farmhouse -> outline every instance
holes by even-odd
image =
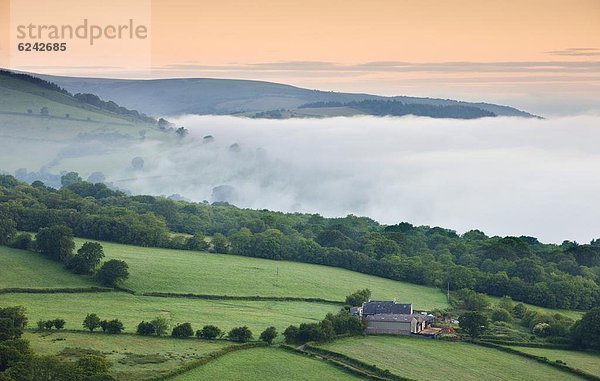
[[[362,316],[366,324],[366,334],[386,334],[401,335],[418,334],[431,326],[434,320],[433,316],[413,312],[412,304],[399,304],[394,301],[370,301],[363,303],[362,307],[355,311],[357,315]]]

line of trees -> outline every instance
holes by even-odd
[[[551,308],[587,310],[600,304],[600,240],[593,240],[588,244],[566,241],[559,245],[542,243],[532,237],[490,237],[475,229],[460,235],[451,230],[438,227],[414,226],[406,222],[385,226],[365,217],[325,218],[316,214],[283,213],[260,210],[240,209],[224,203],[194,203],[144,195],[130,196],[108,189],[104,184],[93,184],[78,180],[58,190],[50,188],[39,182],[29,185],[19,182],[11,176],[0,176],[0,243],[7,242],[16,247],[30,244],[25,236],[15,234],[16,230],[33,231],[55,225],[64,225],[80,237],[138,245],[193,250],[203,250],[279,260],[288,260],[339,267],[396,280],[454,290],[467,289],[496,296],[508,295],[515,300]],[[204,236],[212,236],[210,244]]]
[[[77,361],[67,361],[55,356],[40,356],[35,354],[30,347],[29,342],[21,337],[28,321],[24,307],[0,307],[0,380],[5,381],[55,380],[68,381],[90,380],[97,381],[112,381],[116,380],[109,374],[111,364],[104,356],[89,354],[81,356]],[[54,327],[60,330],[64,325],[64,320],[56,319],[45,322],[45,330]]]

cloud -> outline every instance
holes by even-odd
[[[566,48],[568,49],[550,51],[546,53],[552,55],[565,56],[583,56],[585,57],[600,56],[600,49],[596,48]]]
[[[154,69],[159,71],[184,70],[194,71],[203,70],[263,72],[298,72],[311,73],[315,72],[362,73],[387,73],[430,72],[453,73],[538,73],[554,73],[558,72],[571,73],[600,73],[600,61],[575,62],[565,61],[525,61],[503,62],[458,62],[416,63],[396,61],[379,61],[356,64],[341,64],[332,62],[312,61],[283,61],[281,62],[270,62],[243,64],[207,65],[192,63],[166,65]],[[600,51],[591,48],[587,50],[573,50],[557,51],[556,55],[600,55]],[[565,52],[571,54],[561,54],[557,52]]]
[[[553,242],[571,239],[585,242],[600,236],[600,204],[596,201],[600,190],[600,153],[598,149],[600,116],[585,116],[539,120],[515,118],[494,118],[465,121],[409,117],[397,118],[364,117],[323,119],[259,120],[219,116],[183,116],[174,121],[192,131],[186,142],[166,150],[148,142],[134,150],[145,158],[147,163],[143,173],[116,183],[137,193],[178,194],[196,201],[215,201],[214,187],[226,186],[228,200],[241,207],[319,213],[328,216],[341,216],[351,213],[368,216],[384,223],[408,222],[453,228],[461,232],[476,228],[498,235],[529,235]],[[202,136],[214,135],[214,143],[204,143]],[[118,180],[120,174],[108,174],[111,180]],[[230,145],[239,144],[240,150],[231,150]]]

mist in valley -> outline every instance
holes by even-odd
[[[388,224],[406,221],[416,224],[435,225],[451,228],[461,232],[476,228],[490,235],[531,235],[548,242],[560,242],[566,239],[584,242],[600,237],[600,153],[598,149],[600,116],[567,117],[544,120],[506,117],[469,120],[453,120],[410,117],[394,118],[359,117],[347,118],[273,120],[239,118],[227,116],[187,116],[168,118],[177,125],[186,127],[190,132],[185,138],[161,140],[154,138],[107,141],[80,141],[52,150],[52,143],[45,144],[48,162],[56,163],[55,152],[71,152],[71,162],[64,158],[56,168],[44,169],[55,172],[60,168],[78,171],[84,179],[94,171],[101,171],[113,186],[138,194],[171,195],[198,202],[226,201],[241,207],[297,212],[319,213],[326,216],[363,215]],[[143,159],[143,167],[131,168],[131,161],[135,156]],[[72,146],[97,147],[77,150]],[[92,152],[94,156],[87,157],[81,151]],[[38,156],[44,156],[44,150],[38,150]]]
[[[600,117],[584,116],[545,120],[514,118],[492,118],[467,121],[408,117],[400,118],[382,118],[366,117],[320,119],[260,120],[213,116],[183,116],[173,121],[191,130],[184,143],[170,149],[148,148],[144,156],[149,163],[135,178],[117,183],[135,193],[177,194],[194,201],[227,201],[241,207],[270,209],[291,212],[319,213],[328,216],[342,216],[350,213],[368,216],[384,223],[407,221],[416,224],[439,225],[463,232],[473,228],[500,235],[531,235],[546,241],[559,242],[568,238],[584,242],[600,236],[600,153],[597,144],[600,140]]]

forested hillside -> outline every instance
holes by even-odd
[[[560,245],[545,244],[532,237],[489,237],[477,229],[460,235],[453,231],[439,227],[414,226],[407,222],[386,226],[364,217],[325,218],[315,214],[287,214],[263,210],[240,209],[228,204],[193,203],[143,195],[131,196],[109,189],[105,185],[86,183],[71,174],[65,177],[63,189],[58,190],[47,187],[42,183],[25,184],[8,175],[0,176],[0,243],[18,246],[27,240],[17,230],[34,232],[43,227],[59,224],[69,226],[79,237],[140,245],[205,251],[204,235],[212,236],[211,249],[215,252],[313,263],[339,267],[392,279],[456,290],[466,288],[499,296],[508,295],[517,300],[552,308],[575,309],[589,309],[600,304],[600,239],[585,245],[566,241]]]

